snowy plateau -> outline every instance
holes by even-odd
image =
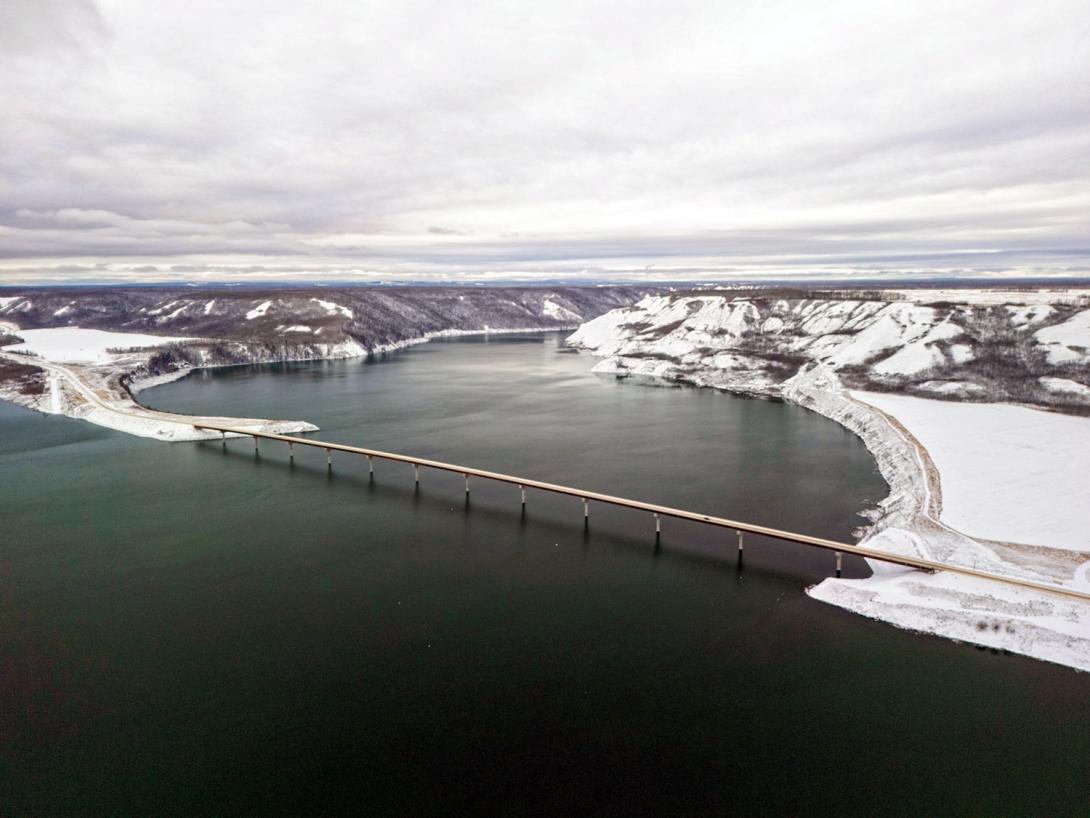
[[[795,402],[835,420],[859,435],[873,454],[891,490],[860,535],[868,547],[1090,592],[1090,505],[1084,500],[1090,469],[1090,295],[1085,291],[917,290],[798,293],[772,291],[655,294],[584,324],[567,342],[602,358],[594,371],[609,376],[682,383]],[[1090,604],[1076,598],[1012,587],[947,572],[923,573],[871,560],[873,576],[864,580],[829,579],[807,590],[812,597],[903,627],[1090,670]]]

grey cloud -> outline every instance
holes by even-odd
[[[511,269],[564,272],[599,265],[637,271],[650,265],[719,271],[896,259],[950,260],[1001,252],[1020,263],[1080,257],[1090,240],[1090,99],[1082,88],[1090,67],[1077,0],[995,12],[994,3],[807,3],[595,2],[574,7],[477,4],[449,16],[418,0],[395,4],[331,1],[318,16],[277,0],[197,0],[182,4],[0,0],[7,27],[0,26],[0,93],[8,104],[0,131],[0,282],[41,259],[41,268],[60,271],[72,260],[109,264],[120,275],[154,275],[145,262],[169,274],[281,270],[427,275],[443,265],[470,276]]]
[[[108,30],[104,20],[93,0],[0,0],[0,48],[10,56],[47,53],[69,57],[82,55],[108,37]]]

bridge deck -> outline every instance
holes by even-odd
[[[751,533],[840,553],[845,553],[926,571],[945,571],[1049,593],[1058,594],[1084,601],[1090,601],[1090,594],[1071,588],[1026,580],[941,562],[896,554],[875,549],[691,511],[486,470],[417,457],[324,441],[274,433],[258,432],[225,426],[194,424],[194,428],[247,437],[258,438],[281,441],[286,443],[371,457],[496,481],[579,498],[588,502],[592,501],[644,511],[663,517],[682,519],[738,531]]]

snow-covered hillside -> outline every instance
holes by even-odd
[[[1055,293],[1047,304],[1040,293],[991,293],[991,304],[978,297],[957,303],[920,291],[866,294],[866,298],[823,297],[799,298],[708,293],[648,296],[630,308],[615,310],[583,325],[567,342],[604,358],[595,370],[620,375],[656,376],[759,395],[780,395],[782,384],[805,366],[819,364],[835,372],[846,386],[940,398],[1021,402],[1077,411],[1090,407],[1090,297],[1075,293]]]
[[[177,421],[160,417],[150,422],[130,396],[142,388],[181,375],[194,368],[234,364],[357,357],[387,351],[444,335],[570,328],[615,307],[633,303],[644,291],[626,287],[364,288],[288,287],[275,289],[111,288],[95,289],[33,288],[0,295],[0,398],[41,411],[59,413],[165,439],[178,440]],[[63,364],[66,381],[84,384],[88,389],[61,388],[57,376]],[[107,411],[88,397],[93,393],[114,404]],[[135,427],[131,418],[141,415]]]
[[[21,329],[71,327],[130,333],[195,337],[275,350],[279,346],[289,347],[289,357],[327,357],[329,345],[349,345],[366,350],[385,348],[412,339],[454,331],[570,328],[615,308],[634,303],[646,290],[628,287],[492,287],[488,288],[422,287],[382,288],[371,287],[198,288],[146,288],[114,287],[97,289],[38,288],[4,292],[0,300],[0,322]]]
[[[110,368],[106,378],[123,392],[126,383],[139,384],[197,367],[301,360],[346,358],[387,351],[440,336],[484,332],[567,329],[617,307],[633,303],[647,290],[628,287],[416,287],[154,288],[110,287],[102,288],[32,288],[5,291],[0,298],[0,348],[37,355],[48,362],[94,364]],[[0,371],[0,397],[46,411],[42,377],[9,360]],[[116,356],[119,347],[148,349],[154,346],[162,348],[142,355]]]

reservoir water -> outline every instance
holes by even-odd
[[[898,630],[810,600],[802,591],[833,571],[831,554],[749,537],[741,569],[730,533],[666,520],[658,548],[649,515],[594,506],[585,532],[579,500],[530,493],[527,517],[520,516],[517,488],[476,482],[467,508],[460,476],[424,471],[415,493],[409,466],[379,462],[371,483],[364,458],[335,455],[331,474],[321,451],[299,451],[291,467],[284,447],[265,442],[256,457],[251,442],[162,444],[0,403],[0,815],[195,815],[355,813],[537,814],[1085,814],[1090,786],[1090,675]],[[141,395],[150,406],[177,411],[310,420],[324,439],[457,462],[851,541],[860,511],[885,495],[884,484],[860,441],[830,421],[790,405],[691,389],[650,387],[593,376],[591,359],[564,351],[556,334],[435,342],[378,359],[209,370]],[[863,577],[866,566],[849,560],[846,574]]]

